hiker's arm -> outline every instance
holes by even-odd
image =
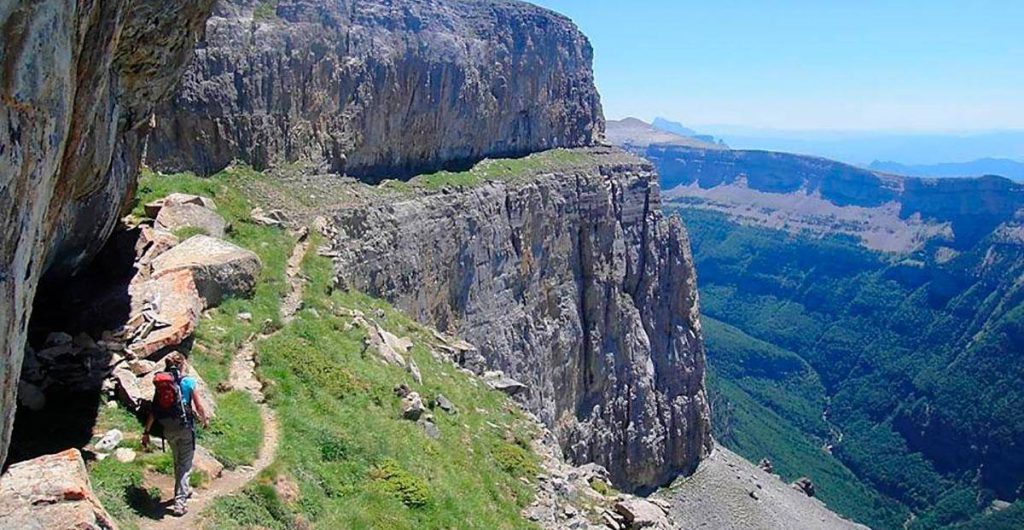
[[[204,428],[209,426],[209,420],[205,410],[202,404],[202,400],[198,390],[194,390],[192,398],[192,405]]]
[[[144,430],[142,438],[142,443],[144,447],[149,445],[150,438],[149,434],[151,429],[154,422],[154,416],[151,411],[147,416],[145,423]]]

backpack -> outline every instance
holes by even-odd
[[[152,403],[152,410],[155,418],[159,424],[164,420],[171,419],[177,420],[183,426],[191,426],[191,416],[186,409],[182,396],[180,374],[176,371],[170,371],[158,372],[154,377],[154,395]]]

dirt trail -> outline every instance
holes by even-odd
[[[204,488],[195,489],[192,498],[189,502],[187,515],[179,518],[166,514],[160,519],[140,519],[140,527],[145,530],[168,530],[184,528],[197,528],[201,514],[212,502],[221,497],[237,493],[272,463],[276,455],[280,437],[279,426],[274,412],[265,402],[265,397],[262,391],[263,386],[256,376],[256,342],[274,335],[276,331],[266,334],[252,335],[239,347],[233,358],[230,370],[229,381],[231,388],[249,393],[259,406],[264,432],[263,444],[259,450],[257,459],[249,466],[240,466],[233,470],[225,470],[222,475]],[[302,260],[308,248],[308,240],[303,229],[288,261],[286,276],[289,289],[281,303],[280,316],[283,325],[291,322],[301,305],[304,284],[300,274]]]

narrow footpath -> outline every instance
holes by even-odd
[[[140,518],[140,527],[145,530],[168,530],[184,528],[196,528],[202,512],[218,498],[238,493],[262,471],[272,463],[276,456],[280,437],[279,426],[274,412],[266,403],[262,390],[263,386],[256,376],[256,342],[271,337],[279,331],[266,334],[254,334],[244,341],[234,355],[230,369],[229,382],[232,389],[248,392],[259,406],[263,427],[263,443],[254,462],[248,466],[240,466],[233,470],[225,470],[221,476],[203,488],[196,488],[188,505],[188,514],[179,518],[166,514],[159,520]],[[280,316],[283,325],[292,321],[301,304],[304,284],[300,274],[302,261],[308,249],[307,231],[303,229],[298,235],[298,240],[292,251],[286,270],[286,277],[289,288],[280,306]]]

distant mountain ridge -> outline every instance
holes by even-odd
[[[721,138],[733,148],[776,151],[824,157],[852,164],[869,165],[875,160],[894,161],[909,165],[927,165],[955,161],[967,161],[988,158],[1000,158],[1024,160],[1024,130],[1006,130],[966,133],[928,133],[877,131],[838,131],[826,130],[806,131],[767,129],[718,125],[701,125],[701,132]]]
[[[702,134],[681,124],[661,117],[656,117],[652,123],[653,127],[660,130],[683,136],[690,137],[710,143],[724,146],[725,142],[709,134]]]
[[[636,151],[645,149],[653,145],[679,146],[706,149],[726,149],[726,147],[707,140],[695,137],[682,135],[657,128],[637,118],[627,118],[620,120],[606,120],[606,140],[612,144]]]
[[[1016,180],[1024,180],[1024,162],[1002,158],[983,158],[967,162],[957,162],[923,165],[903,164],[893,161],[874,161],[867,167],[872,170],[909,176],[926,177],[973,177],[987,175],[997,175]]]

